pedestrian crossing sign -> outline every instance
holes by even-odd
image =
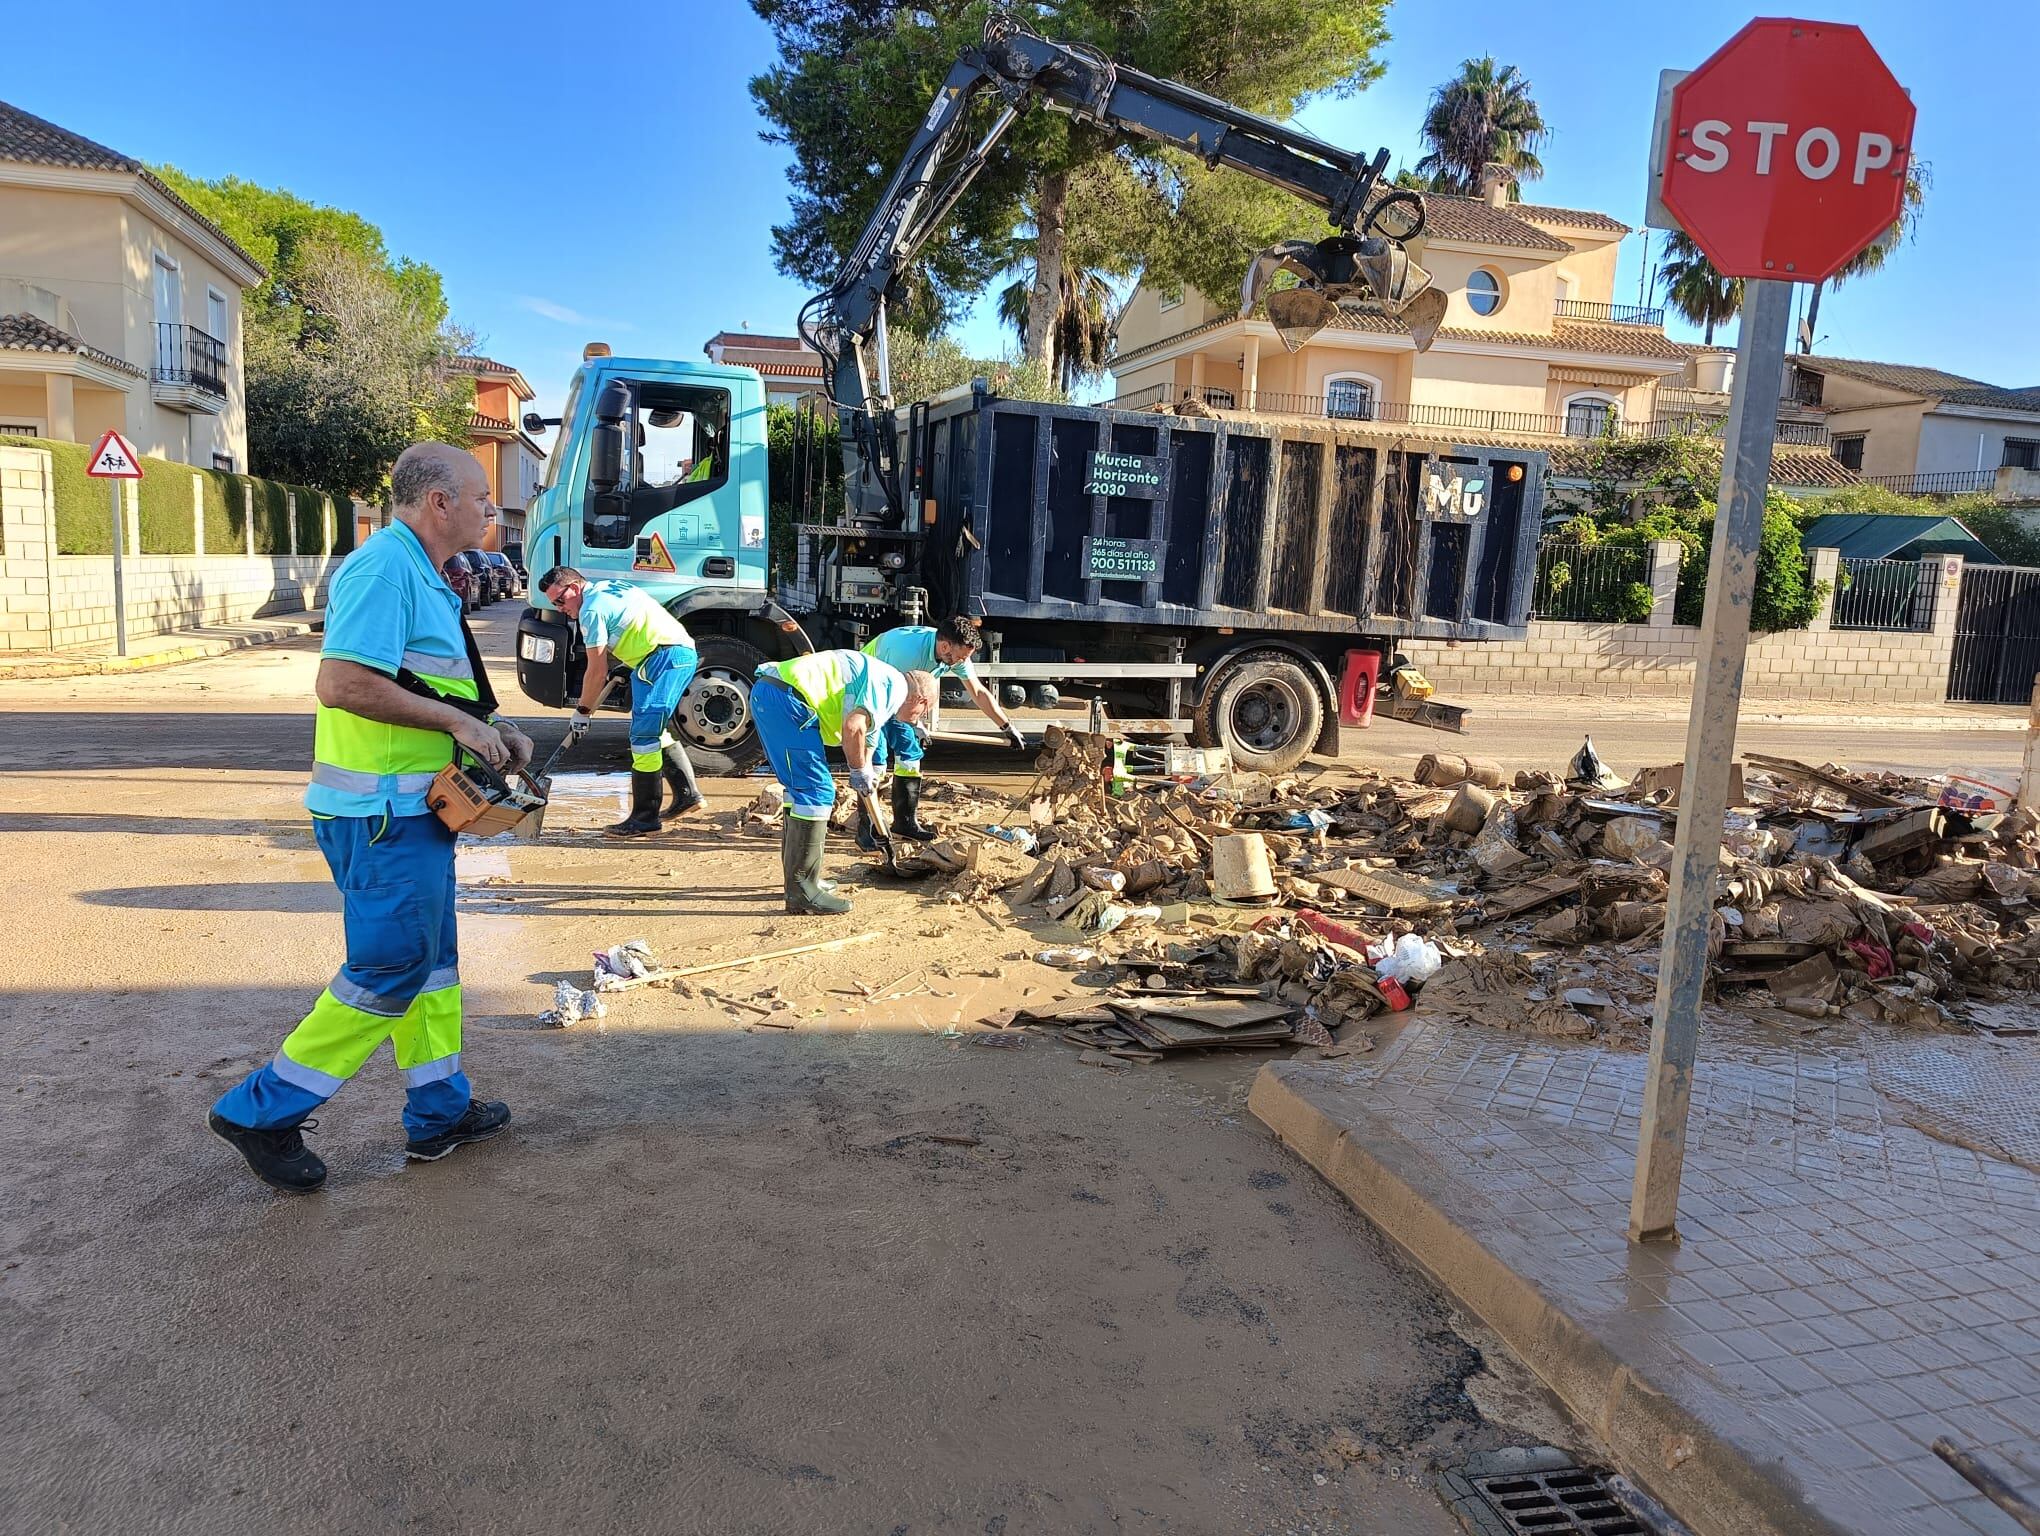
[[[88,462],[87,474],[92,477],[132,480],[143,478],[139,458],[133,449],[117,431],[108,430],[99,441]]]
[[[637,571],[676,573],[677,567],[661,535],[655,532],[637,540],[633,568]]]

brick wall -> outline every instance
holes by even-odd
[[[0,653],[51,650],[102,644],[115,638],[114,589],[111,557],[56,555],[48,453],[34,448],[0,447]],[[124,603],[130,639],[203,625],[229,623],[320,606],[336,559],[327,552],[278,557],[216,552],[195,556],[129,555],[123,560]],[[329,552],[332,540],[330,527],[324,543]]]

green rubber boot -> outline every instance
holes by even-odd
[[[851,903],[824,887],[820,875],[823,851],[828,828],[826,821],[799,818],[789,814],[786,819],[782,839],[782,868],[786,912],[797,915],[839,915],[851,910]]]

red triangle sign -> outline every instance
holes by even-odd
[[[659,534],[654,532],[649,537],[638,539],[633,566],[634,570],[677,573],[677,568],[665,542]]]
[[[91,477],[130,480],[141,480],[143,472],[140,459],[131,446],[117,431],[107,430],[88,460],[87,473]]]

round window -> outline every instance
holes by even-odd
[[[1469,305],[1478,316],[1490,316],[1501,307],[1502,298],[1500,282],[1496,275],[1483,269],[1474,271],[1468,278],[1466,296]]]

